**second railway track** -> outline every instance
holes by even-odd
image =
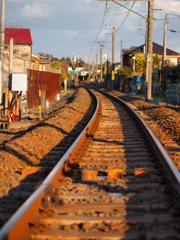
[[[88,126],[88,131],[82,134],[83,137],[74,149],[75,143],[69,150],[60,161],[48,177],[40,186],[34,194],[25,203],[20,209],[1,230],[0,235],[0,240],[21,240],[25,239],[34,240],[67,240],[102,240],[173,240],[180,239],[180,230],[179,173],[173,164],[170,162],[166,164],[161,153],[155,146],[155,140],[152,141],[142,129],[138,121],[118,102],[109,98],[94,90],[92,90],[99,100],[100,105],[98,114],[95,121],[92,122],[93,127]],[[169,164],[171,168],[169,171]]]

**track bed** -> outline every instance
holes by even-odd
[[[140,124],[136,121],[126,109],[117,102],[106,97],[100,93],[92,90],[99,100],[100,104],[98,115],[93,129],[89,127],[81,143],[71,147],[72,152],[66,156],[64,160],[60,160],[58,173],[56,177],[50,181],[50,185],[46,186],[43,191],[39,191],[40,195],[37,200],[32,200],[34,207],[21,215],[26,215],[25,219],[21,218],[21,220],[10,229],[8,225],[2,231],[2,240],[8,228],[9,232],[7,239],[22,239],[45,240],[54,239],[58,240],[63,239],[102,240],[100,239],[129,240],[141,239],[151,240],[155,239],[160,240],[180,239],[179,210],[180,212],[178,192],[175,187],[176,182],[173,181],[173,177],[169,174],[167,166],[163,163],[161,157],[141,128]],[[24,229],[24,232],[18,233],[19,229]],[[44,185],[49,182],[45,180]]]

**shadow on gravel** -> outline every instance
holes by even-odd
[[[23,179],[17,187],[13,187],[16,183],[18,176],[23,173],[20,171],[16,171],[17,176],[14,176],[13,170],[8,171],[6,175],[10,176],[10,180],[6,179],[6,184],[3,191],[1,188],[0,197],[0,229],[12,215],[35,190],[39,185],[45,178],[60,159],[63,155],[68,149],[77,137],[87,124],[88,120],[91,116],[94,109],[94,104],[91,104],[87,112],[82,119],[74,128],[71,132],[67,132],[62,129],[55,126],[54,125],[41,122],[28,128],[27,130],[23,130],[16,133],[10,133],[16,135],[9,140],[3,142],[1,150],[8,152],[15,156],[21,160],[27,163],[31,166],[33,166],[32,164],[26,156],[15,150],[10,147],[6,146],[6,143],[15,139],[20,138],[27,133],[42,127],[50,127],[56,129],[63,134],[69,135],[63,139],[55,146],[50,150],[56,149],[57,146],[63,146],[63,151],[54,158],[53,157],[53,161],[48,163],[48,157],[52,155],[50,152],[39,161],[41,162],[37,165],[33,165],[36,167],[43,167],[39,170],[34,173],[30,174]],[[50,113],[45,119],[46,120],[51,118],[56,115],[56,114],[59,109],[56,109]],[[76,97],[76,93],[72,97],[68,98],[66,104],[71,103]],[[28,152],[28,147],[27,145],[26,153],[31,156],[38,157],[35,153]],[[61,109],[65,107],[68,108],[68,106],[66,105],[60,108]],[[4,197],[4,192],[9,192]],[[77,111],[77,110],[72,108],[72,110]]]
[[[5,141],[1,144],[1,151],[6,152],[10,154],[15,156],[16,157],[20,160],[21,160],[31,166],[33,166],[32,160],[31,162],[29,159],[30,157],[34,157],[37,159],[38,159],[37,155],[32,153],[33,152],[28,151],[28,145],[26,149],[21,145],[20,145],[15,142],[14,144],[12,141],[16,139],[19,139],[29,132],[31,132],[39,128],[46,127],[50,127],[55,129],[61,133],[66,135],[71,133],[65,131],[61,128],[57,127],[52,124],[44,123],[39,123],[39,124],[32,126],[26,130],[22,131],[21,131],[17,134],[10,140],[11,142],[7,147],[9,140]],[[15,149],[18,149],[19,147],[20,151],[19,151]],[[22,152],[23,151],[22,155],[20,152]]]
[[[98,142],[111,143],[117,145],[125,145],[121,142],[117,141],[111,141],[103,139],[101,139],[93,138],[93,141]]]

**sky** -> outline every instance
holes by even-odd
[[[57,58],[68,57],[72,58],[74,53],[77,58],[82,58],[85,62],[92,63],[96,58],[97,53],[99,60],[100,50],[100,44],[104,45],[102,53],[108,56],[111,61],[112,53],[112,27],[116,28],[115,39],[115,60],[120,62],[121,42],[122,40],[122,48],[128,49],[132,46],[139,46],[145,43],[145,17],[148,13],[148,1],[115,1],[81,0],[5,0],[5,27],[30,28],[33,42],[32,51],[36,53],[44,52],[52,55]],[[154,0],[154,13],[153,36],[153,41],[158,44],[163,45],[163,41],[165,16],[167,17],[168,24],[167,33],[167,48],[180,53],[180,0],[173,1],[171,0]]]

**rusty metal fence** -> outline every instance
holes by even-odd
[[[28,82],[27,99],[27,108],[31,108],[36,107],[39,105],[39,91],[43,92],[43,96],[45,96],[45,100],[49,100],[53,98],[55,95],[61,91],[61,77],[60,79],[61,74],[43,71],[34,70],[30,69],[27,69]]]

